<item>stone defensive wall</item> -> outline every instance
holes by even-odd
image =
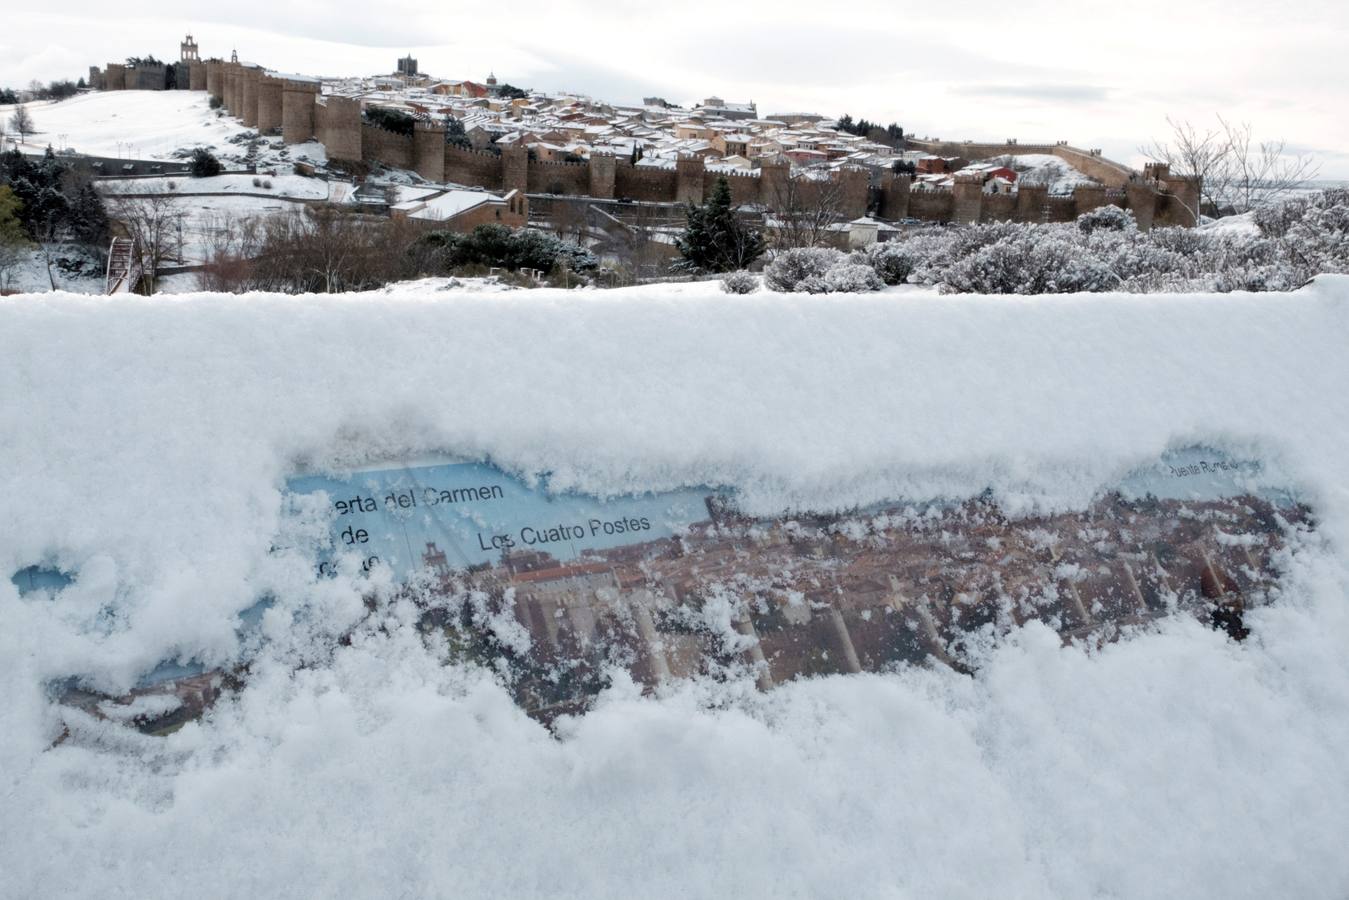
[[[552,162],[527,159],[527,193],[542,193],[572,195],[583,195],[589,193],[590,176],[590,165],[584,162]]]
[[[413,136],[400,134],[362,122],[360,126],[359,143],[363,161],[382,164],[400,169],[411,169],[413,154]]]
[[[552,162],[532,159],[523,147],[504,148],[500,153],[468,149],[446,143],[444,126],[424,118],[415,121],[412,135],[398,134],[364,122],[359,99],[323,95],[319,79],[273,72],[252,64],[211,59],[187,67],[189,89],[207,91],[231,115],[263,134],[280,134],[286,143],[321,142],[333,162],[376,164],[414,170],[425,179],[507,192],[576,196],[654,203],[701,203],[709,196],[720,178],[725,178],[736,205],[759,204],[771,209],[790,201],[811,205],[827,190],[844,218],[857,218],[874,209],[882,218],[969,224],[994,221],[1061,222],[1109,203],[1132,211],[1140,227],[1195,224],[1199,198],[1199,181],[1171,175],[1165,166],[1149,165],[1141,173],[1103,157],[1098,150],[1081,150],[1063,142],[1044,144],[908,141],[908,147],[941,156],[979,159],[1004,155],[1044,154],[1057,156],[1100,184],[1078,186],[1071,196],[1049,196],[1044,186],[1020,185],[1016,194],[985,194],[981,181],[960,178],[950,189],[914,189],[909,176],[887,172],[871,173],[862,168],[843,168],[823,182],[791,176],[789,165],[766,162],[755,172],[709,172],[700,157],[678,158],[672,168],[635,166],[627,160],[596,153],[586,162]],[[163,80],[163,67],[109,63],[96,79],[107,90],[124,90]]]
[[[756,172],[708,172],[701,158],[679,158],[672,168],[633,166],[629,161],[598,153],[583,162],[555,162],[532,159],[524,148],[506,148],[499,152],[473,150],[446,143],[444,125],[418,118],[411,136],[397,133],[364,122],[359,99],[323,95],[318,79],[278,73],[253,64],[211,59],[190,66],[190,89],[208,92],[228,114],[265,135],[280,134],[287,144],[318,140],[333,162],[377,164],[413,170],[429,181],[453,183],[491,190],[655,203],[701,203],[710,195],[720,177],[727,180],[734,204],[761,204],[771,207],[781,200],[789,166],[769,163]],[[860,169],[835,176],[844,184],[845,212],[851,219],[865,214],[868,200],[866,171]],[[111,63],[99,77],[106,89],[127,89],[138,82],[133,69]],[[806,198],[819,188],[803,178],[796,195]]]
[[[474,150],[447,144],[445,150],[445,166],[446,180],[467,186],[495,190],[501,189],[503,175],[503,154]]]
[[[974,160],[1007,155],[1054,155],[1101,184],[1077,186],[1071,198],[1048,197],[1041,203],[1018,203],[1014,221],[1067,222],[1077,215],[1108,204],[1131,210],[1140,228],[1147,229],[1155,225],[1191,227],[1196,223],[1201,183],[1195,178],[1171,175],[1165,165],[1149,164],[1140,172],[1102,156],[1099,150],[1083,150],[1061,142],[1050,144],[951,142],[908,140],[907,147],[940,156]],[[953,200],[950,218],[936,217],[933,221],[998,221],[1006,204],[985,193],[976,206],[972,197],[966,196],[966,203],[958,210]],[[902,200],[882,201],[882,208],[902,207]],[[957,183],[952,194],[962,194],[962,187]],[[928,215],[909,214],[913,218],[932,218]],[[1029,186],[1019,186],[1019,193],[1025,193]]]

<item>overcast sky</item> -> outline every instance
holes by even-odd
[[[183,33],[194,33],[204,54],[225,56],[236,46],[242,59],[278,69],[330,75],[386,73],[409,50],[434,75],[481,79],[494,69],[499,79],[525,87],[574,90],[622,103],[653,93],[680,104],[716,94],[730,101],[757,101],[761,114],[803,110],[898,122],[910,133],[960,139],[1067,140],[1136,163],[1138,145],[1168,132],[1167,117],[1209,122],[1217,114],[1254,124],[1258,138],[1279,138],[1322,159],[1322,176],[1349,180],[1349,1],[1295,0],[1278,4],[1248,0],[1136,0],[1126,3],[970,2],[900,4],[887,0],[799,4],[745,0],[735,3],[531,0],[494,4],[384,0],[380,3],[238,0],[228,3],[177,2],[172,16],[118,17],[107,3],[68,0],[58,13],[31,12],[31,5],[0,14],[0,86],[80,76],[90,64],[148,54],[175,60]]]

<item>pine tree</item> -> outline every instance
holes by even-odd
[[[68,222],[72,238],[82,243],[99,246],[107,243],[109,231],[109,222],[102,200],[92,182],[83,179],[70,201],[68,216]]]
[[[193,178],[211,177],[221,174],[222,166],[218,159],[207,149],[203,147],[198,147],[193,150],[190,162],[190,173]]]
[[[22,202],[7,185],[0,185],[0,246],[21,246],[28,242],[21,220]]]
[[[675,244],[683,257],[683,267],[715,273],[744,269],[764,252],[766,243],[761,233],[741,222],[732,207],[730,187],[725,177],[719,177],[708,202],[700,206],[689,206],[686,229]]]

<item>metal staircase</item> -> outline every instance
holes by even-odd
[[[133,293],[141,279],[141,269],[133,240],[118,237],[113,239],[109,249],[108,262],[106,274],[106,294]]]

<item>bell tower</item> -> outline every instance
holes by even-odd
[[[180,45],[180,61],[187,62],[200,61],[198,49],[198,45],[191,34],[188,34],[185,39]]]

